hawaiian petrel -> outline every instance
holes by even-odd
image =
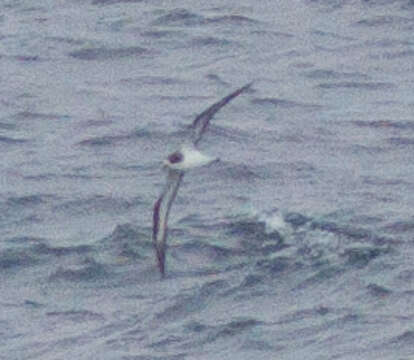
[[[218,159],[203,154],[195,148],[208,126],[210,119],[224,106],[251,86],[251,82],[228,95],[211,106],[195,118],[190,128],[190,141],[183,144],[179,150],[169,155],[164,162],[164,166],[168,171],[166,184],[158,200],[155,202],[153,210],[153,240],[159,269],[162,277],[165,275],[165,266],[167,227],[168,218],[171,206],[175,198],[182,179],[186,171],[193,168],[210,164]]]

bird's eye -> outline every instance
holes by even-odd
[[[182,153],[178,152],[175,152],[168,156],[168,159],[171,164],[177,163],[183,160],[183,156]]]

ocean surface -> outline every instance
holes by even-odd
[[[283,0],[275,1],[77,0],[1,0],[0,13],[0,359],[83,360],[227,359],[350,360],[414,360],[414,0]],[[252,88],[217,113],[201,143],[201,150],[221,161],[187,173],[171,210],[166,279],[160,279],[152,243],[152,208],[166,181],[161,161],[180,144],[195,116],[221,98],[253,80]]]

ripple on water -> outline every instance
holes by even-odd
[[[92,251],[92,247],[84,245],[70,246],[65,247],[61,246],[49,246],[49,240],[42,238],[38,238],[23,236],[6,239],[4,243],[11,248],[6,248],[0,251],[0,267],[4,269],[14,269],[19,270],[23,268],[43,264],[45,265],[54,263],[60,258],[74,255],[77,257],[84,256]]]
[[[247,16],[243,15],[234,15],[236,14],[206,17],[191,11],[182,8],[180,9],[175,9],[170,11],[166,14],[159,17],[150,24],[153,26],[164,26],[189,27],[205,25],[231,25],[244,26],[251,24],[258,23],[258,21]]]
[[[143,1],[144,0],[93,0],[92,3],[92,5],[108,5],[126,3],[139,3]]]
[[[103,264],[102,264],[90,257],[88,257],[78,261],[76,263],[65,266],[61,266],[49,276],[49,281],[68,281],[77,283],[88,282],[102,282],[109,279],[111,275],[111,271]]]
[[[148,232],[130,224],[120,224],[122,225],[117,225],[113,232],[109,235],[105,237],[96,245],[99,250],[100,258],[105,260],[106,263],[112,263],[117,261],[117,259],[122,258],[133,260],[150,258],[152,261],[153,255],[153,245]]]
[[[137,207],[141,202],[139,198],[124,198],[102,195],[92,195],[91,197],[71,200],[61,201],[59,205],[54,206],[54,211],[70,216],[80,216],[89,215],[92,213],[105,213],[109,214],[113,213],[120,214],[128,211]]]
[[[206,23],[206,18],[202,16],[182,8],[180,9],[176,9],[172,10],[152,21],[151,26],[182,26],[186,27],[191,26],[201,25]]]
[[[352,78],[359,79],[363,78],[367,79],[369,77],[366,75],[361,73],[355,72],[340,72],[332,70],[318,69],[316,70],[312,70],[305,73],[305,76],[311,79],[324,80],[330,80],[347,79]]]
[[[318,88],[327,89],[346,89],[369,90],[385,90],[392,89],[396,87],[396,85],[391,83],[385,82],[366,82],[346,81],[341,82],[323,83],[317,85]]]
[[[178,319],[184,319],[191,316],[191,314],[198,313],[207,307],[209,303],[220,296],[217,295],[221,294],[227,290],[229,286],[228,282],[224,280],[216,280],[205,283],[201,286],[195,286],[183,293],[173,297],[173,304],[165,308],[162,312],[157,315],[157,318],[163,321],[173,322]]]
[[[14,269],[19,270],[25,267],[33,266],[39,263],[40,259],[33,254],[33,249],[6,249],[0,251],[0,269],[5,270],[9,270]]]
[[[14,138],[6,136],[0,136],[0,144],[11,145],[15,145],[22,144],[28,142],[28,140],[27,139],[19,138]]]
[[[249,337],[249,333],[255,328],[264,324],[264,323],[253,318],[239,318],[226,323],[221,325],[211,326],[205,339],[205,343],[212,343],[218,341],[225,340],[226,338],[230,338],[243,336]]]
[[[148,51],[147,49],[139,47],[108,48],[102,47],[98,47],[94,48],[86,48],[79,50],[73,51],[68,54],[75,59],[90,61],[115,60],[122,58],[142,55],[147,53]]]
[[[291,100],[278,98],[257,98],[253,100],[252,99],[252,103],[265,106],[268,105],[272,105],[276,107],[285,108],[287,109],[292,108],[297,108],[305,110],[312,111],[318,110],[322,108],[322,105],[317,104],[303,103]]]
[[[413,20],[409,18],[400,16],[388,15],[380,15],[360,20],[355,23],[355,26],[368,27],[379,27],[383,28],[387,26],[406,28],[412,26]]]

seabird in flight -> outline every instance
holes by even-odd
[[[158,200],[155,202],[153,210],[153,240],[159,269],[162,277],[165,275],[165,264],[168,216],[182,179],[186,171],[193,168],[210,164],[219,159],[202,154],[196,147],[206,129],[212,117],[224,106],[251,86],[251,82],[233,92],[211,106],[195,118],[190,128],[191,137],[189,141],[181,146],[180,150],[176,151],[168,156],[164,162],[164,166],[168,171],[166,184]]]

